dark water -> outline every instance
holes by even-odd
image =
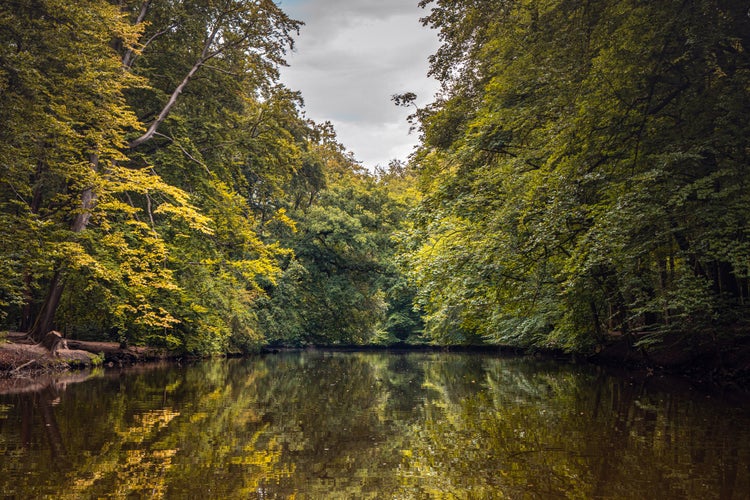
[[[465,354],[303,353],[155,368],[131,373],[102,373],[82,382],[51,384],[34,392],[0,395],[0,495],[9,498],[618,498],[750,498],[750,410],[687,388],[659,388],[665,381],[653,376],[646,385],[607,375],[595,368],[528,359]]]

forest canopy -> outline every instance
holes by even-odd
[[[748,243],[748,138],[750,20],[745,3],[736,1],[592,1],[423,0],[420,5],[432,7],[423,23],[439,31],[443,45],[431,60],[431,73],[442,82],[442,98],[417,113],[423,141],[415,160],[424,197],[419,209],[420,243],[410,255],[429,336],[448,343],[476,339],[503,344],[590,351],[623,335],[644,348],[676,337],[687,342],[711,342],[746,330],[750,247]]]
[[[744,1],[422,0],[424,26],[438,31],[442,45],[430,60],[430,74],[442,84],[436,100],[411,115],[421,143],[407,164],[396,161],[373,172],[365,170],[338,140],[332,126],[306,119],[302,94],[279,83],[279,72],[301,26],[272,1],[10,0],[0,5],[0,320],[6,329],[26,331],[37,340],[53,327],[69,337],[154,345],[196,354],[251,352],[265,345],[436,343],[502,345],[590,353],[620,341],[648,350],[673,340],[687,350],[746,338],[750,269],[748,169],[750,90],[750,21]],[[415,94],[394,95],[395,104],[412,106]]]

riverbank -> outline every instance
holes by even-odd
[[[639,371],[651,374],[667,374],[682,377],[701,384],[708,384],[720,387],[730,387],[746,392],[750,391],[750,337],[738,334],[722,336],[675,334],[664,336],[658,344],[651,345],[647,348],[637,346],[636,339],[623,337],[610,342],[598,352],[587,359],[593,363]]]
[[[373,351],[410,352],[414,351],[484,353],[525,356],[531,355],[567,361],[590,363],[626,372],[632,377],[643,379],[658,375],[683,378],[687,381],[722,389],[727,388],[748,392],[750,385],[750,339],[734,336],[732,343],[719,346],[716,342],[686,347],[684,337],[676,338],[647,350],[634,347],[632,340],[622,339],[618,342],[612,342],[592,356],[574,355],[557,350],[529,352],[518,348],[485,345],[455,346],[440,346],[424,344],[309,346],[303,347],[265,346],[260,351],[261,356],[293,351],[317,350],[329,352],[366,352]],[[26,338],[25,334],[17,332],[0,333],[0,379],[33,378],[100,366],[112,368],[134,365],[157,361],[168,361],[184,358],[183,354],[150,347],[135,346],[121,347],[119,343],[72,340],[65,340],[53,354]]]
[[[108,342],[94,342],[74,340],[66,340],[53,352],[27,338],[23,332],[7,332],[0,340],[0,378],[12,378],[18,376],[34,376],[92,367],[102,365],[112,367],[173,358],[175,354],[159,349],[144,347],[121,347],[118,343]]]

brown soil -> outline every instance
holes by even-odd
[[[67,345],[57,349],[55,356],[43,347],[26,338],[26,334],[15,332],[8,332],[4,338],[0,337],[0,378],[7,378],[17,376],[24,373],[34,372],[39,374],[59,372],[79,368],[83,368],[103,363],[108,366],[120,366],[145,361],[169,358],[168,353],[155,349],[143,347],[135,347],[121,348],[118,343],[98,342],[87,342],[75,340],[65,340]]]

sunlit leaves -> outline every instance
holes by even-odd
[[[440,30],[444,45],[432,60],[432,71],[445,84],[442,97],[421,116],[425,143],[416,157],[425,194],[417,239],[423,245],[411,254],[421,302],[434,338],[465,341],[465,331],[496,342],[584,350],[623,332],[636,336],[711,328],[745,318],[747,253],[745,192],[747,151],[736,142],[747,135],[747,121],[733,113],[748,109],[747,93],[738,89],[748,81],[746,46],[748,28],[740,2],[644,3],[601,2],[590,4],[558,0],[547,2],[421,2],[434,8],[424,22]]]
[[[0,10],[0,20],[3,24],[0,45],[0,70],[7,85],[2,94],[0,142],[0,191],[2,195],[0,208],[13,232],[4,239],[3,248],[24,249],[3,254],[2,260],[12,263],[15,276],[23,275],[23,285],[13,284],[7,290],[12,295],[24,294],[24,306],[33,307],[34,298],[46,295],[45,285],[58,270],[55,265],[82,265],[93,270],[87,248],[75,239],[71,230],[73,221],[84,214],[86,208],[81,206],[83,193],[99,193],[106,189],[106,172],[116,162],[125,159],[122,150],[127,134],[140,126],[123,95],[124,88],[141,82],[138,78],[123,72],[119,58],[110,45],[113,39],[120,39],[130,45],[139,34],[141,28],[130,26],[117,7],[101,1],[69,2],[46,1],[34,3],[20,0],[4,4]],[[22,323],[28,323],[29,311],[25,311]],[[18,307],[12,312],[18,316]]]
[[[299,115],[300,95],[276,84],[277,71],[299,25],[271,2],[111,2],[95,0],[73,3],[50,0],[35,3],[19,0],[0,8],[0,86],[3,90],[1,162],[2,217],[10,229],[0,245],[6,273],[0,278],[2,311],[27,329],[51,285],[64,292],[56,323],[66,334],[142,342],[203,353],[255,349],[264,337],[257,331],[251,306],[264,292],[260,284],[274,283],[280,271],[278,259],[289,253],[277,243],[263,241],[261,234],[268,226],[294,227],[276,200],[299,167],[301,150],[307,142],[311,126]]]

